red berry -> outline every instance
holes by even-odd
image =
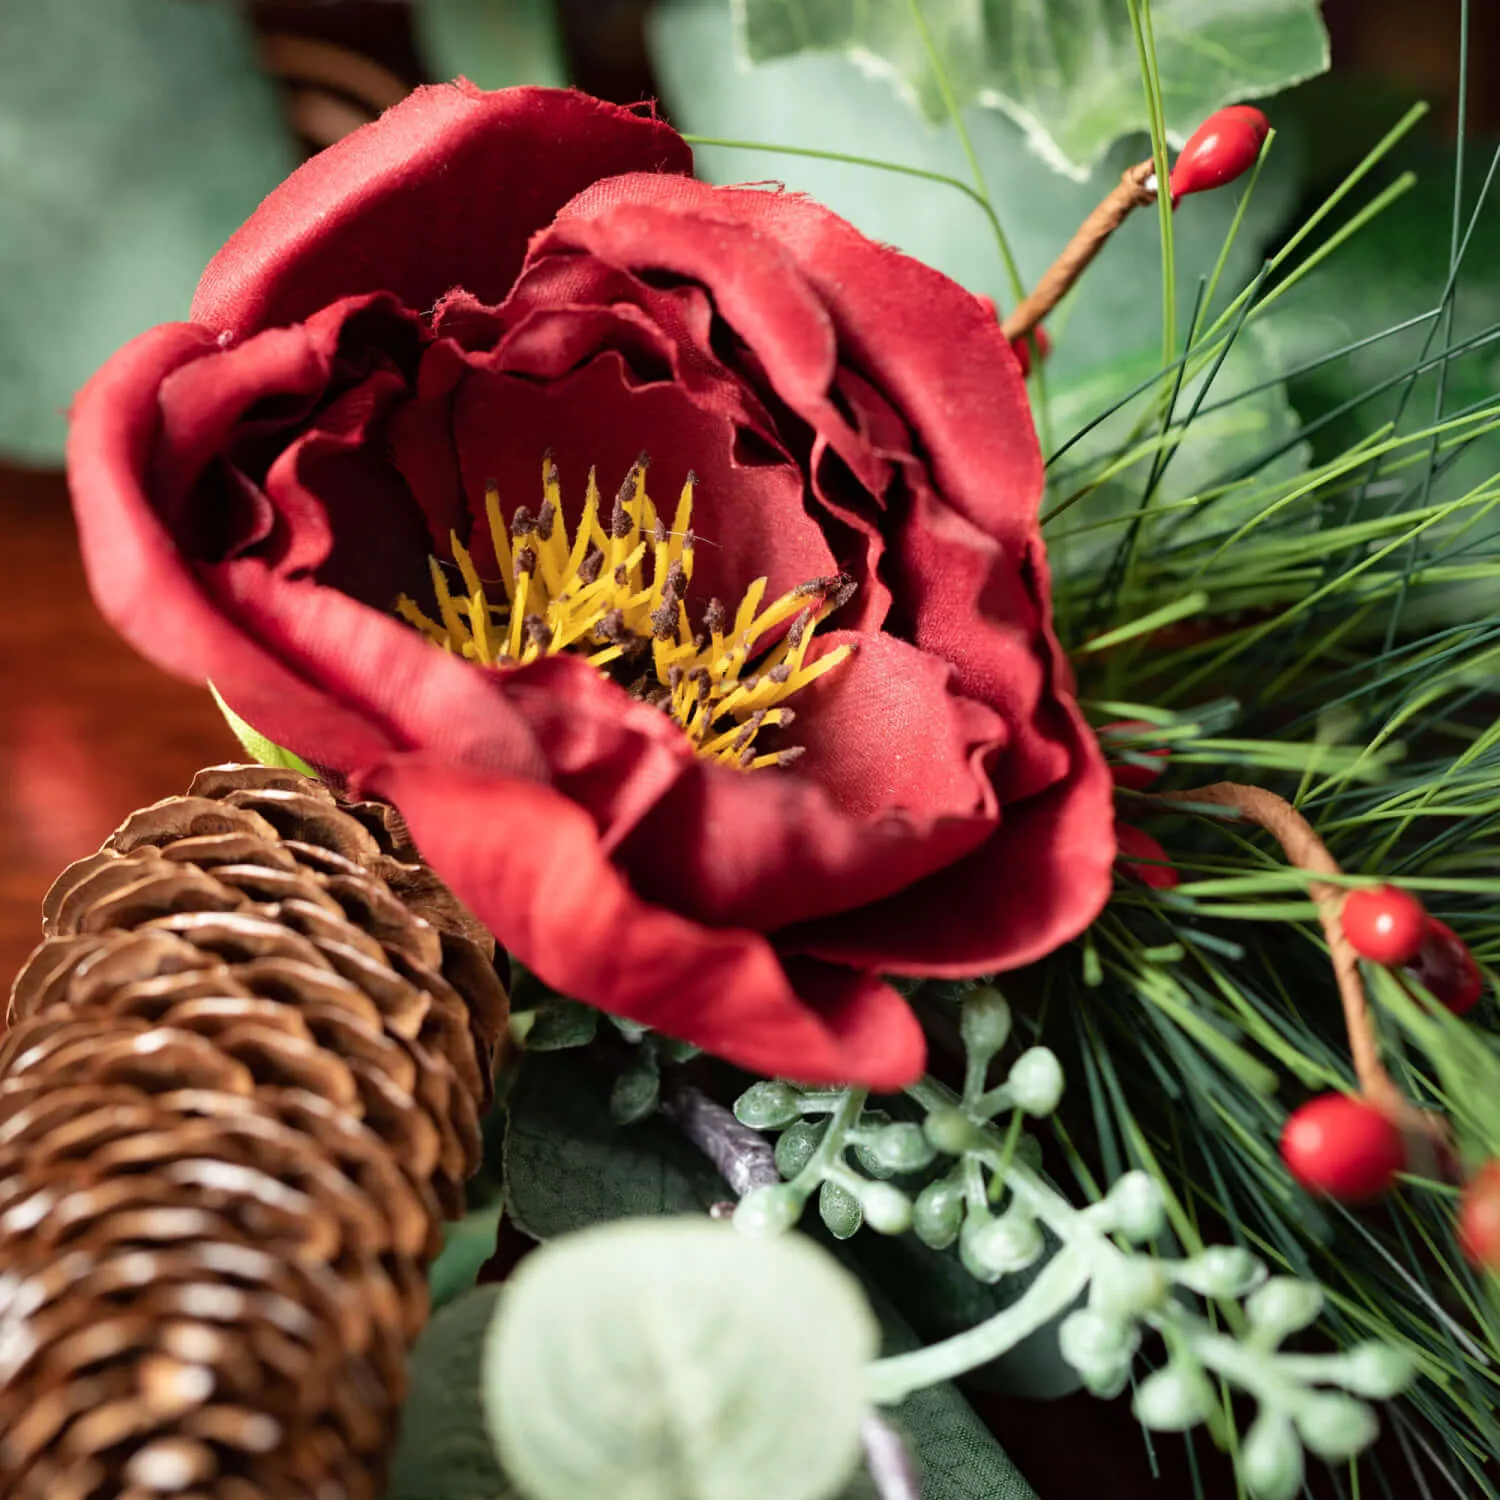
[[[1256,162],[1270,126],[1263,112],[1252,106],[1240,105],[1222,109],[1209,116],[1187,141],[1171,172],[1170,187],[1173,205],[1184,195],[1217,188],[1239,177]]]
[[[1110,765],[1110,774],[1116,786],[1138,791],[1146,790],[1165,770],[1170,751],[1166,746],[1145,746],[1131,743],[1128,747],[1132,754],[1149,757],[1162,764],[1144,765],[1131,761],[1113,761]],[[1101,726],[1099,733],[1109,749],[1108,741],[1115,738],[1134,739],[1143,734],[1149,734],[1156,727],[1144,721],[1117,721]]]
[[[1429,916],[1420,948],[1413,959],[1404,964],[1405,972],[1420,983],[1444,1006],[1457,1015],[1467,1014],[1479,1001],[1483,992],[1483,978],[1477,963],[1463,941],[1444,923]]]
[[[1342,1095],[1330,1094],[1313,1099],[1296,1110],[1287,1121],[1281,1137],[1281,1155],[1292,1176],[1307,1190],[1349,1204],[1369,1202],[1381,1196],[1405,1164],[1406,1154],[1400,1131],[1386,1116],[1366,1102]]]
[[[1500,1160],[1491,1160],[1483,1165],[1469,1181],[1462,1195],[1458,1220],[1458,1234],[1461,1247],[1470,1261],[1481,1268],[1500,1271]]]
[[[1031,372],[1031,346],[1034,340],[1040,361],[1045,361],[1051,351],[1052,345],[1049,337],[1041,326],[1037,325],[1027,334],[1019,336],[1011,341],[1011,346],[1016,355],[1023,377],[1027,377]]]
[[[1174,888],[1179,882],[1179,877],[1162,845],[1150,834],[1140,828],[1117,821],[1115,827],[1119,858],[1123,870],[1153,889],[1165,890]]]
[[[1417,898],[1394,886],[1384,885],[1353,890],[1345,897],[1339,921],[1345,936],[1360,957],[1384,965],[1405,964],[1416,958],[1422,945],[1427,924],[1425,909]]]

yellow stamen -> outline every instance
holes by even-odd
[[[786,699],[849,659],[853,648],[844,644],[806,663],[815,629],[847,598],[847,579],[824,579],[793,590],[762,608],[768,579],[753,582],[731,617],[719,601],[709,602],[696,635],[685,602],[695,552],[691,522],[695,477],[688,475],[668,530],[646,488],[647,465],[644,454],[626,477],[607,517],[602,517],[596,476],[590,471],[584,506],[572,539],[564,519],[558,469],[549,454],[542,463],[543,505],[535,515],[520,507],[507,528],[496,485],[486,485],[485,514],[500,574],[499,586],[484,584],[470,552],[455,533],[450,548],[464,590],[456,596],[439,561],[429,562],[438,620],[404,595],[395,603],[396,614],[450,653],[501,669],[574,648],[598,671],[619,665],[619,679],[672,717],[701,755],[748,770],[787,764],[801,751],[794,747],[762,753],[755,742],[763,730],[785,728],[795,716]],[[780,631],[782,637],[746,671],[764,637]]]

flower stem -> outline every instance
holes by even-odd
[[[755,1188],[777,1184],[781,1180],[771,1145],[760,1135],[740,1122],[731,1111],[690,1085],[676,1084],[667,1090],[660,1109],[719,1172],[736,1195],[742,1197]]]
[[[866,1392],[872,1402],[883,1405],[897,1404],[915,1391],[959,1376],[1004,1354],[1065,1311],[1085,1291],[1096,1265],[1087,1245],[1067,1245],[1048,1262],[1018,1301],[972,1328],[937,1343],[909,1353],[876,1360],[867,1373]]]
[[[1362,1096],[1411,1135],[1441,1143],[1447,1132],[1442,1118],[1417,1109],[1407,1100],[1381,1063],[1379,1044],[1359,968],[1358,957],[1344,933],[1340,917],[1344,893],[1339,885],[1314,880],[1308,890],[1317,906],[1341,999],[1351,1058]],[[1273,834],[1291,864],[1315,874],[1338,877],[1344,872],[1313,828],[1289,801],[1263,788],[1222,781],[1196,789],[1155,794],[1157,802],[1207,804],[1222,808],[1237,820],[1254,824]]]
[[[872,1410],[866,1413],[861,1425],[861,1437],[869,1476],[881,1500],[922,1500],[918,1470],[902,1437],[878,1412]]]

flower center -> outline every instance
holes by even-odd
[[[807,656],[816,628],[849,597],[854,585],[845,575],[809,581],[762,608],[768,578],[756,579],[731,615],[721,600],[709,599],[695,629],[684,601],[692,577],[695,539],[690,526],[696,477],[687,475],[669,528],[647,492],[645,455],[632,466],[605,519],[594,474],[591,470],[581,519],[571,539],[562,512],[558,470],[550,455],[543,461],[543,502],[535,515],[519,506],[507,530],[494,482],[486,486],[486,514],[502,579],[487,587],[456,533],[450,541],[463,592],[453,590],[438,559],[429,559],[439,618],[435,621],[405,594],[395,604],[399,615],[449,652],[497,669],[570,649],[675,720],[699,754],[746,769],[788,764],[802,752],[798,746],[761,753],[755,742],[762,729],[788,726],[796,716],[785,700],[850,657],[854,647],[844,644],[808,663]],[[790,626],[767,646],[760,644],[790,621]]]

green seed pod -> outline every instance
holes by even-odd
[[[1340,1382],[1346,1389],[1359,1396],[1376,1400],[1387,1400],[1399,1394],[1409,1386],[1416,1373],[1415,1365],[1408,1355],[1396,1348],[1376,1342],[1366,1342],[1349,1349],[1344,1358],[1344,1369]]]
[[[787,1128],[779,1137],[774,1148],[777,1167],[784,1179],[794,1178],[804,1169],[813,1156],[827,1129],[827,1120],[800,1119]]]
[[[756,1083],[737,1099],[734,1106],[735,1117],[743,1124],[753,1129],[777,1129],[790,1125],[800,1117],[798,1093],[784,1082],[770,1080]]]
[[[1090,1307],[1105,1317],[1121,1321],[1133,1321],[1145,1312],[1161,1305],[1169,1291],[1167,1279],[1157,1263],[1144,1255],[1126,1255],[1102,1267],[1095,1275],[1092,1284]]]
[[[1166,1220],[1163,1194],[1158,1182],[1143,1170],[1126,1172],[1112,1187],[1105,1200],[1118,1231],[1132,1242],[1140,1243],[1154,1240],[1163,1232]]]
[[[1263,1262],[1246,1250],[1230,1246],[1213,1246],[1186,1262],[1175,1271],[1174,1278],[1178,1283],[1203,1296],[1215,1299],[1237,1299],[1245,1296],[1265,1279],[1266,1271]]]
[[[946,1249],[958,1236],[962,1224],[965,1198],[962,1187],[949,1179],[939,1179],[922,1188],[913,1206],[913,1229],[919,1239],[931,1248],[938,1250]]]
[[[860,1195],[859,1203],[866,1223],[879,1234],[896,1235],[904,1233],[913,1226],[913,1206],[909,1197],[899,1189],[885,1183],[876,1182],[868,1185]]]
[[[920,1170],[932,1162],[936,1153],[920,1125],[909,1122],[899,1122],[884,1128],[872,1144],[872,1155],[888,1170],[895,1173],[906,1173]]]
[[[1157,1431],[1185,1431],[1201,1423],[1215,1407],[1215,1398],[1212,1386],[1197,1366],[1177,1363],[1151,1373],[1138,1387],[1131,1409],[1142,1425]]]
[[[959,1156],[978,1142],[981,1138],[978,1128],[957,1106],[941,1106],[929,1112],[922,1127],[929,1141],[937,1151],[950,1156]]]
[[[1288,1277],[1276,1277],[1267,1281],[1246,1301],[1246,1311],[1252,1324],[1274,1342],[1313,1323],[1322,1312],[1323,1294],[1318,1285]]]
[[[753,1237],[769,1236],[791,1230],[802,1214],[803,1198],[786,1184],[755,1188],[741,1200],[734,1213],[733,1222],[740,1232]]]
[[[970,992],[963,1000],[960,1025],[961,1038],[970,1057],[985,1063],[1003,1048],[1010,1034],[1012,1022],[1011,1007],[995,986],[985,985]]]
[[[1316,1392],[1308,1395],[1292,1415],[1305,1447],[1329,1463],[1341,1462],[1355,1456],[1375,1441],[1380,1427],[1374,1411],[1364,1402],[1338,1392]]]
[[[824,1224],[835,1238],[842,1240],[851,1238],[860,1228],[863,1220],[863,1213],[859,1199],[837,1184],[825,1180],[819,1193],[818,1210]]]
[[[1061,1065],[1051,1049],[1039,1046],[1028,1049],[1016,1061],[1006,1079],[1006,1085],[1017,1106],[1028,1114],[1039,1117],[1049,1115],[1057,1108],[1062,1096],[1064,1081]]]
[[[1239,1472],[1257,1500],[1294,1500],[1302,1489],[1305,1465],[1302,1446],[1291,1423],[1285,1415],[1273,1410],[1263,1409],[1243,1439],[1239,1454]]]
[[[970,1254],[976,1262],[993,1272],[995,1277],[1018,1272],[1030,1266],[1042,1253],[1044,1242],[1041,1231],[1033,1219],[1013,1213],[982,1223],[970,1237]]]
[[[1086,1378],[1094,1376],[1113,1380],[1123,1366],[1127,1369],[1140,1345],[1140,1334],[1136,1325],[1107,1318],[1090,1309],[1079,1309],[1067,1317],[1059,1327],[1059,1349],[1065,1361]]]

